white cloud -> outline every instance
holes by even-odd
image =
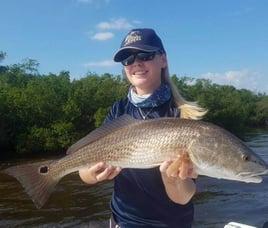
[[[206,78],[211,80],[214,83],[224,85],[231,85],[239,89],[243,88],[248,89],[255,92],[268,92],[268,89],[267,80],[264,75],[263,76],[260,72],[247,69],[243,69],[241,70],[233,70],[227,71],[223,73],[217,73],[209,72],[202,74],[201,75],[202,78]]]
[[[133,25],[124,18],[119,18],[117,19],[111,19],[108,21],[104,21],[97,24],[96,27],[98,31],[96,32],[91,31],[87,33],[90,34],[90,38],[94,40],[101,40],[101,41],[113,38],[114,37],[114,33],[110,32],[111,31],[104,32],[104,30],[114,30],[129,29],[133,27]],[[133,23],[135,24],[140,23],[139,21],[134,21]],[[87,0],[82,0],[85,1]]]
[[[116,19],[110,19],[110,21],[106,22],[108,21],[98,23],[96,26],[98,29],[107,30],[116,30],[125,29],[129,29],[133,27],[131,23],[130,23],[124,18],[120,18]]]
[[[91,39],[98,40],[105,40],[110,39],[114,37],[114,34],[110,32],[100,32],[98,33],[97,33],[92,36],[91,35]]]
[[[94,61],[86,63],[83,64],[84,67],[93,67],[91,66],[97,67],[95,66],[100,67],[105,67],[112,66],[116,64],[114,61],[110,60],[105,60],[103,61]]]

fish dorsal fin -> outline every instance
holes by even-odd
[[[68,149],[66,153],[69,154],[70,154],[87,145],[109,134],[114,132],[119,129],[127,125],[135,123],[142,121],[140,120],[135,119],[129,115],[125,114],[109,122],[104,124],[98,128],[94,130],[71,146]]]

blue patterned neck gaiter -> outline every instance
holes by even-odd
[[[132,86],[129,88],[128,97],[131,103],[137,107],[145,108],[156,107],[157,107],[163,104],[168,101],[171,97],[171,90],[168,84],[164,83],[162,83],[160,87],[153,92],[153,93],[149,95],[139,96],[133,91],[134,87]]]

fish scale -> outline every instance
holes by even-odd
[[[259,176],[268,173],[267,164],[257,155],[243,142],[235,136],[223,129],[215,125],[201,121],[181,119],[177,118],[161,118],[145,120],[136,120],[129,116],[125,115],[115,120],[108,123],[95,130],[71,146],[67,151],[67,155],[60,159],[52,161],[46,161],[32,164],[28,164],[7,168],[4,172],[18,179],[32,199],[38,209],[42,207],[48,199],[50,195],[61,178],[84,167],[88,167],[102,161],[108,165],[119,166],[123,168],[150,168],[160,165],[162,162],[173,159],[179,159],[180,156],[189,158],[193,165],[195,172],[199,175],[204,175],[216,178],[220,178],[239,181],[259,183],[263,179]],[[176,161],[175,165],[185,161],[181,158],[181,162]]]

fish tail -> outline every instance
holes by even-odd
[[[44,161],[46,162],[41,162],[16,166],[5,169],[4,172],[5,173],[16,178],[21,184],[25,189],[27,193],[31,198],[37,208],[40,209],[45,203],[48,199],[54,188],[61,178],[55,171],[53,174],[53,169],[50,169],[50,165],[53,161]]]

